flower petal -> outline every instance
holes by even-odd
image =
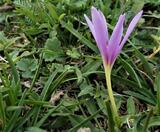
[[[117,50],[119,49],[119,45],[122,38],[123,32],[123,25],[125,18],[125,14],[121,15],[120,15],[119,19],[114,29],[110,39],[109,42],[108,48],[110,52],[110,62],[111,64],[114,63],[115,58],[116,54],[118,54]]]
[[[94,7],[93,6],[91,10],[92,16],[92,22],[94,27],[95,33],[95,38],[96,42],[101,54],[103,57],[103,62],[105,59],[105,62],[108,61],[108,54],[107,50],[108,36],[107,24],[105,19],[101,12],[99,11]]]
[[[116,25],[112,33],[111,37],[109,41],[109,44],[111,47],[116,46],[117,48],[117,44],[118,46],[120,42],[122,37],[123,29],[123,25],[125,18],[125,13],[124,15],[120,15],[120,16]]]
[[[105,19],[103,15],[102,17],[102,13],[101,13],[94,7],[93,6],[91,10],[92,16],[92,20],[96,34],[97,40],[98,40],[98,44],[104,45],[104,44],[106,45],[108,41],[108,37],[107,24]]]
[[[106,45],[107,43],[108,45],[109,38],[108,29],[106,20],[104,15],[99,9],[99,12],[100,14],[104,25],[101,26],[103,26],[105,30],[105,34],[107,41]]]
[[[96,39],[95,34],[95,32],[93,24],[89,18],[84,14],[85,19],[91,31],[94,38]]]
[[[143,11],[140,11],[132,20],[130,23],[126,33],[120,45],[120,50],[126,42],[133,30],[138,22],[142,15]]]

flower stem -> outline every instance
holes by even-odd
[[[113,113],[116,124],[119,124],[119,116],[117,110],[116,103],[115,105],[115,100],[113,94],[111,83],[111,67],[110,66],[106,66],[105,68],[105,72],[106,80],[108,91],[109,99],[111,103],[111,106]]]

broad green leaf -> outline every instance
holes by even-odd
[[[78,97],[89,94],[93,94],[93,87],[89,85],[87,86],[82,90],[81,91],[78,95]]]
[[[136,114],[136,110],[135,105],[133,98],[134,97],[129,97],[129,99],[127,101],[127,111],[129,115],[133,115]]]
[[[79,59],[80,58],[80,54],[77,50],[76,48],[72,48],[71,50],[67,50],[66,54],[70,57],[74,59]]]
[[[46,61],[61,60],[64,54],[59,40],[55,37],[52,38],[50,39],[51,38],[47,39],[47,40],[45,44],[44,53],[44,57],[45,61]]]
[[[17,62],[17,68],[22,71],[22,76],[25,78],[32,78],[34,74],[34,72],[38,67],[38,60],[36,59],[29,59],[25,58],[27,59],[23,58],[21,60]]]

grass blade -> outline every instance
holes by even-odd
[[[155,85],[154,83],[155,88],[157,91],[157,111],[159,115],[160,113],[160,74],[159,72],[155,80]]]
[[[83,125],[92,119],[98,114],[99,114],[100,111],[101,113],[101,109],[100,109],[92,115],[85,119],[84,121],[80,122],[80,123],[69,130],[67,131],[70,132],[74,132]]]
[[[92,50],[97,53],[98,53],[98,49],[97,49],[96,45],[93,44],[83,36],[76,30],[72,27],[71,23],[66,23],[62,21],[61,20],[61,25],[66,29],[69,31],[75,36],[83,43]]]

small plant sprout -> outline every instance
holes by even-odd
[[[92,6],[91,11],[92,20],[90,20],[85,14],[84,16],[90,29],[95,40],[99,49],[103,61],[103,65],[105,70],[106,82],[107,84],[109,97],[111,104],[112,111],[114,116],[115,120],[119,118],[113,94],[111,84],[111,71],[114,63],[117,57],[120,53],[123,47],[130,35],[133,30],[138,22],[142,15],[143,11],[141,11],[134,17],[130,23],[125,35],[124,36],[122,39],[123,33],[123,26],[125,19],[125,14],[120,15],[117,23],[115,27],[111,36],[109,37],[106,20],[102,12],[94,7],[93,8]]]

